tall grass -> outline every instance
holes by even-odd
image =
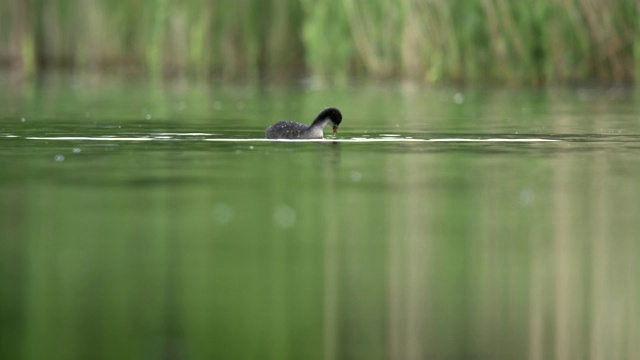
[[[518,84],[536,84],[578,82],[633,83],[640,72],[640,4],[631,0],[541,0],[532,2],[509,0],[238,0],[112,0],[9,0],[0,3],[0,62],[28,75],[49,67],[89,68],[94,69],[123,68],[139,69],[157,77],[175,74],[232,79],[288,79],[308,75],[330,81],[347,82],[351,77],[380,78],[401,78],[418,82],[502,82]]]

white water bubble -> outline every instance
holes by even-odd
[[[233,209],[226,203],[221,202],[215,204],[212,211],[212,215],[219,224],[226,224],[232,221],[234,214]]]
[[[289,228],[293,226],[296,221],[296,211],[292,208],[286,205],[282,205],[277,207],[273,215],[273,219],[276,224],[283,228]]]
[[[74,153],[80,153],[81,151],[81,149],[79,148],[73,148],[72,151]]]
[[[464,101],[464,95],[461,93],[456,93],[453,97],[453,101],[457,104],[459,105],[463,103]]]
[[[151,114],[146,114],[146,119],[149,120],[151,119]]]
[[[530,206],[534,203],[535,199],[535,193],[533,190],[529,189],[525,189],[520,192],[519,197],[519,204],[524,207],[526,207]]]
[[[55,156],[54,159],[57,162],[61,162],[65,160],[65,159],[64,155],[59,154]]]
[[[26,118],[23,117],[19,120],[22,122],[26,122]]]

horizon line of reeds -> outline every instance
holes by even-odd
[[[494,82],[536,85],[585,81],[607,83],[634,83],[640,71],[640,4],[630,0],[544,0],[533,2],[500,0],[445,1],[404,0],[396,1],[374,0],[243,0],[234,2],[221,0],[149,0],[104,2],[97,0],[11,0],[0,4],[0,46],[0,60],[4,65],[28,75],[53,67],[101,70],[116,67],[129,67],[141,70],[157,77],[174,74],[221,77],[227,79],[287,79],[311,76],[334,82],[344,82],[353,77],[384,79],[399,78],[429,84],[444,82]]]

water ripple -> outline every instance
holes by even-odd
[[[531,138],[527,137],[519,138],[508,137],[503,138],[499,137],[483,138],[465,138],[461,137],[451,138],[424,138],[402,137],[396,137],[364,138],[360,137],[348,138],[302,139],[278,139],[252,138],[198,138],[199,141],[214,142],[320,142],[343,143],[373,143],[380,142],[405,143],[428,142],[488,142],[492,143],[501,142],[560,142],[565,140],[560,139],[544,138]],[[147,141],[166,141],[195,140],[184,136],[191,136],[191,134],[174,134],[174,136],[163,135],[122,137],[120,136],[103,136],[99,137],[81,136],[68,136],[24,137],[24,139],[31,140],[64,141],[126,141],[130,142]],[[16,136],[8,135],[7,137],[18,137]]]

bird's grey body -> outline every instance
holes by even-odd
[[[291,121],[281,121],[267,128],[266,133],[267,138],[274,139],[282,138],[287,139],[318,139],[323,138],[323,126],[309,126],[299,123]]]
[[[326,125],[331,124],[334,130],[334,135],[336,134],[337,128],[341,121],[342,117],[341,113],[336,108],[329,108],[321,112],[316,118],[310,126],[291,121],[282,121],[270,126],[266,130],[266,137],[269,139],[323,139],[323,129]]]

